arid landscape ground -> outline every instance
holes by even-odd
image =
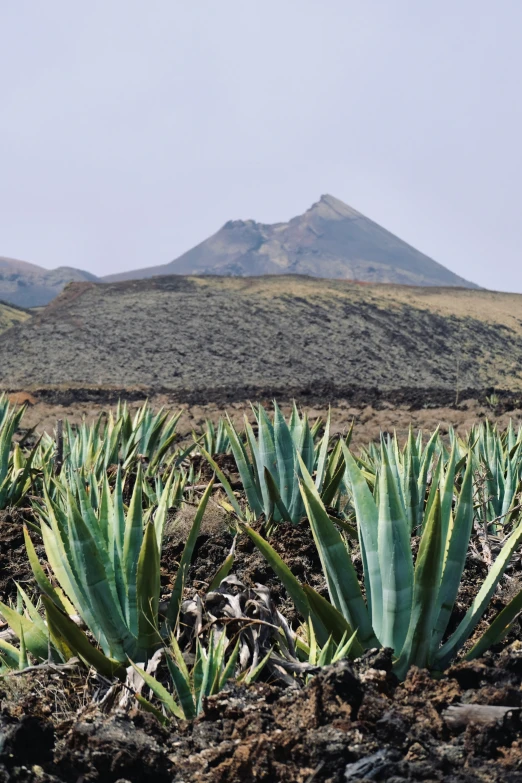
[[[85,390],[84,398],[104,394],[100,389],[135,391],[143,393],[168,392],[182,402],[223,402],[274,396],[325,401],[343,398],[364,406],[379,400],[421,404],[451,404],[455,399],[482,395],[493,390],[517,395],[522,389],[522,296],[477,290],[358,284],[353,282],[289,276],[250,278],[171,276],[103,285],[87,283],[71,284],[43,312],[0,335],[0,384],[9,391],[62,390],[65,399],[70,389]]]
[[[0,10],[0,783],[522,783],[522,225],[519,206],[522,175],[520,93],[522,2],[284,2],[56,1],[2,3]]]
[[[457,405],[445,406],[430,405],[419,407],[402,404],[395,407],[392,402],[383,402],[377,408],[371,405],[356,406],[345,400],[335,400],[331,403],[302,404],[302,408],[313,421],[320,417],[324,421],[330,409],[332,420],[331,431],[334,436],[346,432],[354,421],[353,444],[357,446],[378,441],[382,432],[396,432],[401,440],[405,439],[411,426],[415,430],[432,431],[439,425],[443,434],[447,434],[451,427],[463,435],[478,423],[487,419],[495,421],[500,428],[506,428],[511,420],[515,427],[522,423],[522,399],[508,397],[497,401],[495,405],[489,404],[485,400],[463,399]],[[200,433],[207,420],[217,423],[226,413],[237,427],[241,426],[246,415],[250,421],[254,418],[250,401],[197,404],[181,403],[166,394],[152,395],[148,398],[133,393],[128,400],[129,409],[134,412],[148,399],[155,410],[182,411],[177,430],[183,440],[190,440],[193,432]],[[48,402],[28,393],[11,393],[10,400],[29,405],[24,419],[25,427],[34,428],[36,432],[53,434],[59,419],[67,419],[75,424],[95,422],[101,413],[108,413],[116,410],[116,401],[108,402],[76,402],[72,399],[66,403]],[[290,414],[292,401],[278,399],[282,412],[286,415]],[[271,399],[260,400],[269,407]]]
[[[116,415],[118,400],[125,400],[133,416],[148,401],[153,411],[182,411],[170,449],[179,455],[226,415],[242,434],[245,415],[257,434],[260,425],[251,404],[262,402],[269,411],[276,396],[283,416],[291,421],[293,399],[312,422],[331,418],[328,458],[354,425],[350,447],[354,456],[382,435],[397,435],[401,450],[412,429],[429,435],[439,428],[440,461],[450,473],[449,449],[457,432],[464,465],[468,448],[479,448],[467,436],[476,426],[496,425],[498,447],[521,469],[516,447],[506,445],[522,424],[522,296],[478,290],[367,284],[291,276],[252,278],[168,277],[104,284],[72,283],[47,308],[31,313],[5,307],[5,329],[0,335],[0,382],[14,408],[27,406],[16,436],[26,460],[34,447],[38,449],[26,494],[0,512],[0,599],[16,603],[17,583],[34,599],[48,588],[28,560],[23,524],[29,525],[36,556],[55,587],[64,576],[42,536],[43,482],[74,488],[73,449],[66,447],[61,475],[55,469],[58,421],[85,427],[91,445],[98,441],[92,428],[102,413]],[[0,681],[0,780],[51,783],[154,781],[225,783],[244,781],[307,783],[442,781],[447,783],[522,782],[522,627],[517,613],[507,635],[476,661],[463,656],[520,593],[522,562],[517,548],[464,649],[442,673],[412,665],[404,678],[395,675],[397,660],[390,649],[372,649],[303,675],[300,662],[289,674],[271,666],[250,686],[231,683],[206,699],[196,720],[173,717],[166,726],[137,704],[131,679],[122,685],[73,658],[22,657],[10,613],[0,631],[5,656],[21,655],[18,670],[8,667]],[[224,450],[214,455],[220,474],[199,528],[184,586],[183,620],[178,628],[187,666],[195,661],[195,637],[209,641],[209,630],[222,618],[214,603],[230,591],[230,606],[240,607],[247,629],[282,617],[293,633],[302,634],[301,617],[286,587],[248,536],[232,514],[223,478],[244,510],[246,501],[244,480],[233,455]],[[162,602],[169,600],[204,488],[216,469],[198,449],[175,464],[186,490],[171,500],[158,570]],[[304,515],[298,524],[280,523],[272,534],[263,515],[250,524],[267,539],[297,578],[325,599],[330,595],[317,542]],[[506,538],[485,530],[477,515],[448,632],[466,617]],[[151,463],[151,454],[136,452],[127,464],[123,501],[128,510],[130,487],[144,481],[143,509],[157,511],[153,482],[167,479],[165,466],[140,479]],[[347,533],[352,563],[360,582],[364,584],[363,556],[354,526],[353,498],[346,513],[329,507],[330,521]],[[482,494],[487,470],[476,456],[475,511],[478,516],[489,499]],[[234,551],[229,587],[208,587]],[[106,464],[100,475],[116,494],[115,464]],[[507,469],[501,481],[517,484],[511,508],[518,514],[520,485]],[[190,611],[200,612],[201,622],[189,640]],[[427,505],[436,473],[434,462],[426,476]],[[459,475],[450,502],[456,510],[463,478]],[[269,614],[260,613],[260,588],[268,598]],[[84,440],[84,466],[97,451]],[[415,559],[421,543],[414,529],[410,544]],[[172,690],[164,663],[155,674]],[[12,453],[8,477],[14,488],[17,474]],[[226,625],[239,638],[246,628]],[[91,645],[98,638],[87,622]]]

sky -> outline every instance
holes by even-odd
[[[0,255],[38,263],[44,267],[73,266],[101,275],[168,262],[215,232],[229,219],[253,219],[266,223],[284,221],[303,212],[325,192],[339,198],[460,275],[490,289],[522,292],[522,101],[520,96],[522,8],[520,0],[299,0],[90,0],[87,4],[65,0],[0,0]]]

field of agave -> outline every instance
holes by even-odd
[[[18,509],[33,577],[31,590],[19,583],[0,606],[5,625],[0,637],[1,675],[48,665],[62,666],[74,659],[101,679],[101,695],[123,683],[126,703],[130,695],[165,724],[173,717],[191,719],[200,713],[207,699],[233,679],[240,683],[274,679],[290,685],[309,681],[324,666],[344,658],[355,659],[371,648],[392,648],[394,674],[402,680],[413,665],[439,674],[459,656],[471,660],[503,640],[522,610],[518,551],[522,541],[522,435],[511,426],[504,433],[485,422],[465,436],[411,433],[403,445],[390,434],[356,453],[350,450],[350,434],[331,440],[329,420],[310,424],[295,406],[288,422],[275,402],[272,414],[259,405],[241,432],[226,418],[181,443],[176,433],[177,417],[143,407],[132,417],[124,406],[93,424],[73,428],[66,423],[55,439],[23,431],[23,409],[14,410],[3,397],[0,403],[0,508]],[[189,581],[190,565],[208,503],[219,506],[233,542],[228,555],[197,589]],[[235,548],[240,537],[249,537],[282,583],[300,621],[291,623],[263,585],[244,587],[234,574]],[[296,577],[273,546],[283,526],[309,525],[323,572],[324,588],[316,590]],[[176,526],[176,511],[186,506],[195,510],[167,595],[162,588],[162,548],[167,524]],[[484,562],[487,573],[465,612],[455,612],[462,575],[470,553]],[[503,608],[485,627],[481,621],[493,596],[501,596]],[[229,482],[231,461],[241,481]],[[357,572],[355,554],[363,565]]]

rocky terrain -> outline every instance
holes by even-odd
[[[73,283],[49,306],[30,320],[0,334],[0,383],[4,389],[29,391],[41,388],[91,390],[97,399],[123,390],[146,394],[167,391],[183,402],[227,401],[276,395],[282,399],[329,400],[340,397],[362,405],[383,401],[446,405],[460,399],[488,394],[494,389],[516,395],[522,391],[522,296],[464,289],[367,285],[294,276],[268,276],[260,278],[171,276],[147,280],[109,284]]]
[[[128,280],[170,274],[194,275],[201,274],[255,276],[267,274],[301,274],[319,277],[428,286],[458,286],[477,288],[474,284],[461,278],[352,208],[330,195],[323,195],[320,200],[302,215],[294,218],[288,222],[269,225],[250,220],[233,220],[228,222],[215,234],[170,263],[160,266],[153,266],[106,277],[106,281]]]

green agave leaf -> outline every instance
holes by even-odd
[[[351,487],[356,514],[359,542],[360,542],[367,599],[373,627],[376,637],[381,639],[383,614],[382,597],[382,584],[378,548],[378,510],[375,501],[362,472],[346,446],[342,443],[347,479]]]
[[[263,499],[260,481],[260,473],[262,466],[259,453],[259,448],[251,425],[246,416],[245,417],[245,430],[252,460],[252,476],[257,492],[261,511],[258,513],[263,513]],[[246,454],[246,447],[245,449],[245,456]]]
[[[265,666],[268,662],[272,653],[272,649],[271,648],[261,661],[256,666],[252,668],[242,677],[237,681],[239,681],[247,685],[249,685],[257,681],[258,678]]]
[[[174,471],[171,470],[164,488],[161,494],[156,512],[154,516],[154,526],[156,534],[158,550],[161,550],[163,539],[165,523],[166,522],[169,505],[169,500],[174,478]]]
[[[240,520],[245,519],[238,502],[230,485],[224,474],[211,456],[205,449],[200,448],[202,454],[212,467],[222,485],[231,504],[235,512]]]
[[[19,661],[18,668],[21,672],[29,666],[29,661],[28,659],[24,633],[23,628],[21,629],[20,642]]]
[[[109,569],[109,557],[100,545],[101,539],[95,540],[83,517],[79,512],[72,497],[69,492],[69,506],[71,547],[75,555],[79,580],[83,586],[83,591],[94,619],[94,625],[89,627],[96,639],[104,637],[108,645],[107,655],[122,661],[126,660],[126,656],[134,651],[136,640],[135,636],[126,625],[116,592],[114,576]],[[83,619],[87,622],[82,605],[80,613]]]
[[[111,514],[108,533],[108,544],[109,556],[112,563],[115,580],[115,585],[120,607],[122,608],[125,614],[127,610],[127,604],[125,574],[123,564],[123,553],[125,533],[125,516],[123,500],[123,491],[120,465],[118,467],[115,484],[111,500]]]
[[[512,555],[522,541],[522,521],[515,529],[502,548],[482,586],[461,622],[453,634],[440,649],[435,657],[434,665],[441,669],[445,668],[475,628],[488,604],[491,597]]]
[[[209,637],[208,648],[205,663],[203,670],[203,678],[199,695],[197,707],[198,714],[203,708],[204,699],[209,697],[212,693],[212,689],[216,673],[216,669],[218,664],[213,632],[211,631]]]
[[[212,678],[212,685],[210,691],[210,695],[214,695],[218,693],[221,687],[220,683],[223,671],[225,667],[225,654],[228,641],[224,632],[219,638],[219,641],[215,650],[214,659]]]
[[[402,480],[404,502],[411,530],[415,529],[417,525],[419,502],[419,494],[418,481],[420,469],[420,461],[418,456],[412,427],[410,426],[408,440],[404,456],[404,462]]]
[[[24,642],[27,649],[39,662],[46,661],[48,657],[49,649],[48,637],[36,624],[10,607],[0,601],[0,613],[19,639],[24,635]]]
[[[98,526],[103,539],[103,543],[109,557],[110,557],[109,529],[112,510],[109,482],[106,474],[102,481],[102,488],[100,500]],[[111,558],[111,564],[113,567],[113,562]]]
[[[417,533],[422,534],[423,521],[428,519],[437,493],[440,487],[443,463],[442,456],[438,461],[436,466],[432,474],[431,484],[424,514],[420,521],[419,528]]]
[[[488,628],[469,652],[465,655],[466,660],[472,660],[482,656],[491,646],[500,642],[509,631],[513,622],[522,611],[522,591],[520,591],[512,599],[502,610],[493,621]]]
[[[323,484],[326,470],[330,433],[331,408],[329,408],[324,432],[319,451],[316,474],[315,485],[319,492],[321,491]]]
[[[269,470],[265,466],[264,471],[264,477],[268,492],[272,505],[276,507],[278,510],[282,519],[287,522],[297,524],[299,520],[293,519],[281,498],[277,484],[275,480],[272,476]]]
[[[385,448],[382,449],[382,468],[379,481],[379,496],[378,551],[382,585],[382,594],[383,622],[380,640],[383,646],[392,648],[398,653],[403,647],[409,625],[413,595],[413,567],[410,540],[410,528],[400,496],[396,480],[392,472]]]
[[[279,490],[281,499],[285,509],[290,507],[292,499],[293,487],[295,479],[295,448],[289,428],[275,400],[274,401],[274,436],[277,459],[277,470],[280,482]]]
[[[277,471],[277,458],[273,436],[273,428],[263,407],[260,404],[258,417],[259,425],[259,478],[265,514],[268,518],[272,517],[274,507],[265,478],[264,468],[268,468],[269,472],[272,474]]]
[[[227,577],[231,570],[234,563],[236,542],[236,538],[235,536],[229,553],[211,581],[207,592],[212,592],[218,588],[223,580]]]
[[[444,543],[444,548],[446,548],[446,543],[448,540],[448,532],[451,520],[451,512],[453,500],[455,477],[456,455],[456,445],[454,442],[451,452],[450,458],[447,465],[444,480],[442,487],[441,508],[442,539]]]
[[[190,685],[190,676],[186,668],[183,671],[171,657],[167,654],[166,659],[170,675],[177,693],[183,714],[186,720],[190,720],[196,717],[196,707]]]
[[[343,460],[341,460],[330,482],[326,485],[326,481],[321,494],[321,498],[324,504],[327,506],[332,504],[338,491],[345,472],[345,466]]]
[[[32,623],[40,630],[43,635],[47,638],[48,634],[46,625],[42,617],[39,613],[36,607],[32,602],[28,595],[17,581],[15,582],[17,590],[17,602],[21,599],[20,603],[25,609]]]
[[[145,683],[153,693],[164,705],[166,709],[176,717],[182,719],[185,717],[183,711],[181,710],[172,696],[162,684],[152,676],[131,661],[131,664],[134,669],[143,679]]]
[[[418,482],[418,495],[419,499],[418,518],[418,523],[419,527],[422,523],[423,515],[423,508],[426,491],[428,473],[431,465],[439,437],[439,428],[438,426],[430,438],[420,459],[420,470]]]
[[[302,446],[299,450],[299,454],[304,463],[309,474],[312,474],[314,467],[314,437],[310,428],[307,415],[305,414],[303,418],[303,435]]]
[[[240,646],[240,640],[238,637],[235,647],[230,655],[226,665],[223,670],[220,677],[219,682],[218,690],[221,690],[229,679],[233,678],[235,670],[239,656]]]
[[[351,638],[354,637],[353,646],[353,658],[358,657],[363,654],[364,648],[357,637],[357,629],[355,632],[350,624],[342,614],[327,600],[306,584],[303,588],[310,606],[314,612],[321,620],[333,640],[338,644],[342,642],[346,634]]]
[[[134,693],[135,697],[144,710],[154,715],[156,718],[162,725],[167,726],[169,725],[169,721],[166,717],[161,710],[157,709],[154,705],[139,693]]]
[[[20,658],[20,651],[15,647],[4,640],[0,638],[0,659],[3,665],[2,668],[14,670],[18,669]],[[0,675],[5,672],[0,671]]]
[[[67,539],[67,550],[60,533],[55,524],[51,530],[43,521],[40,529],[48,562],[50,563],[53,572],[62,588],[67,600],[72,601],[76,613],[83,613],[84,619],[88,626],[95,625],[94,617],[88,600],[83,591],[83,587],[79,581],[68,557],[70,550],[70,543]],[[62,598],[63,609],[68,609]]]
[[[327,461],[323,480],[322,493],[321,492],[324,501],[324,492],[328,491],[328,487],[339,467],[342,456],[341,446],[342,446],[343,439],[339,437]],[[348,447],[349,440],[348,436],[344,442]],[[352,423],[352,429],[353,427],[353,421]]]
[[[188,570],[192,557],[197,538],[200,530],[201,524],[213,487],[213,480],[208,485],[199,504],[196,514],[183,551],[176,577],[172,593],[166,613],[166,627],[169,631],[174,628],[178,619],[182,596]]]
[[[442,639],[448,625],[459,588],[461,579],[465,564],[473,522],[473,464],[470,456],[463,481],[454,520],[450,520],[445,547],[445,557],[437,601],[437,606],[432,643],[432,655],[436,654],[437,649]]]
[[[137,649],[148,655],[161,641],[158,626],[158,615],[159,597],[161,588],[160,579],[160,557],[154,525],[150,523],[146,526],[138,562],[137,573],[138,627],[138,636]]]
[[[44,595],[42,599],[46,612],[49,629],[52,637],[58,639],[63,638],[69,648],[89,665],[94,667],[99,673],[109,678],[117,677],[119,679],[124,680],[126,676],[126,668],[122,663],[109,658],[90,643],[86,635],[77,625],[58,609],[52,600]]]
[[[395,673],[402,679],[412,664],[424,669],[427,665],[433,626],[436,615],[441,562],[443,553],[443,537],[441,503],[440,493],[438,491],[429,517],[425,525],[415,566],[414,577],[413,602],[409,626],[404,646],[394,667]]]
[[[138,619],[137,572],[139,554],[143,539],[142,487],[142,472],[141,463],[139,463],[133,492],[126,520],[123,548],[123,557],[122,561],[125,590],[125,600],[124,609],[127,625],[132,635],[137,639],[138,633]]]
[[[193,679],[194,693],[196,704],[196,713],[200,712],[202,708],[203,698],[203,688],[205,683],[205,679],[208,677],[207,668],[207,657],[206,652],[203,648],[198,637],[196,645],[196,658],[193,670]]]
[[[371,624],[369,614],[362,595],[356,572],[345,544],[340,534],[326,512],[313,482],[302,460],[299,458],[303,477],[301,485],[301,491],[327,583],[331,600],[336,609],[341,613],[352,627],[358,629],[358,635],[362,644],[369,647],[380,646]]]
[[[346,641],[342,640],[337,649],[332,659],[332,663],[336,663],[338,661],[349,657],[354,659],[358,657],[356,649],[357,637],[357,632],[354,632],[351,637],[347,638]]]
[[[38,559],[34,546],[30,537],[26,526],[24,524],[24,539],[29,561],[37,583],[41,591],[48,595],[61,610],[65,612],[65,607],[60,597],[49,581],[42,568]]]

